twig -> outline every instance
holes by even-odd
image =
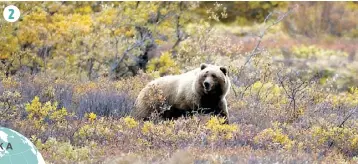
[[[176,35],[177,39],[175,43],[172,47],[172,51],[176,46],[178,46],[181,41],[183,41],[183,39],[180,33],[181,32],[180,29],[181,25],[180,24],[180,18],[182,11],[182,2],[179,2],[178,7],[179,5],[179,11],[180,11],[178,15],[176,15]]]
[[[354,108],[352,112],[345,117],[342,121],[337,127],[342,128],[346,121],[356,112],[358,108],[356,108],[358,107]],[[328,149],[329,149],[334,145],[334,141],[332,140],[331,142],[330,140],[329,147]]]
[[[281,21],[291,13],[293,12],[293,10],[295,7],[291,8],[289,8],[287,12],[286,12],[277,19],[271,24],[265,27],[260,33],[258,37],[258,40],[254,48],[251,52],[246,61],[240,68],[238,73],[236,76],[240,77],[243,72],[244,69],[246,65],[250,62],[253,57],[262,52],[262,50],[258,51],[261,44],[263,38],[267,30],[273,26],[277,24]],[[273,13],[278,13],[276,12],[271,12],[265,17],[264,22],[264,24],[266,24]],[[235,97],[237,97],[237,93],[233,86],[232,89],[235,95]]]
[[[339,127],[343,127],[344,123],[357,111],[358,107],[356,107],[351,113],[346,116],[338,126]]]
[[[138,42],[136,43],[131,47],[127,48],[125,52],[123,54],[118,63],[119,64],[120,64],[131,50],[141,45],[141,44],[142,43]]]
[[[251,52],[245,63],[241,66],[240,70],[241,70],[238,75],[241,75],[243,68],[250,62],[253,57],[261,52],[262,51],[258,51],[261,44],[263,38],[267,30],[271,28],[273,26],[279,23],[280,22],[287,16],[291,13],[292,13],[294,8],[288,8],[290,9],[278,18],[271,24],[265,27],[260,33],[258,37],[258,41],[255,46],[253,50]],[[265,17],[264,24],[266,24],[268,20],[272,15],[273,13],[271,12]]]

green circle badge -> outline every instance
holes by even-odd
[[[24,136],[17,132],[8,128],[0,127],[0,164],[45,164],[44,160],[40,153],[36,148],[32,142]]]

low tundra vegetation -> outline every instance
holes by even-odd
[[[224,119],[218,117],[197,115],[189,118],[167,121],[158,120],[144,121],[136,120],[126,114],[132,107],[135,96],[141,89],[131,89],[130,93],[127,88],[136,87],[125,81],[133,82],[141,78],[129,78],[119,82],[101,81],[87,83],[61,82],[55,82],[39,90],[32,100],[26,102],[29,92],[22,91],[24,83],[15,79],[5,78],[2,83],[3,92],[1,96],[2,119],[0,124],[14,129],[29,137],[35,144],[48,162],[60,163],[83,162],[96,163],[106,161],[137,161],[166,162],[184,157],[189,161],[234,162],[257,161],[255,162],[296,161],[354,162],[358,153],[358,127],[356,113],[358,89],[354,88],[344,92],[326,92],[318,87],[313,87],[319,83],[312,83],[304,89],[296,91],[305,95],[296,97],[294,105],[290,86],[284,86],[284,82],[257,81],[246,88],[234,86],[238,99],[233,92],[229,95],[230,116],[231,124],[224,124]],[[122,100],[105,112],[99,112],[95,110],[85,109],[77,102],[85,97],[88,103],[98,102],[97,98],[107,102],[99,95],[92,99],[87,97],[87,92],[104,93],[112,93],[105,89],[110,86],[118,89],[119,97],[123,96]],[[68,90],[67,96],[72,98],[52,96],[58,94],[60,89],[63,93],[63,88],[72,88]],[[43,81],[26,81],[27,86],[39,85]],[[49,94],[48,88],[57,88],[52,90],[53,94]]]

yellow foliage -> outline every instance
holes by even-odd
[[[35,96],[35,98],[30,102],[32,103],[28,103],[25,105],[25,109],[28,114],[28,116],[27,116],[29,120],[33,120],[36,128],[40,128],[43,126],[48,125],[43,122],[47,117],[51,119],[51,120],[58,121],[60,122],[65,120],[65,118],[68,114],[66,109],[64,108],[62,108],[58,110],[57,107],[58,103],[57,102],[51,103],[52,102],[47,102],[44,104],[41,103],[39,99],[39,97]]]
[[[122,6],[126,8],[122,14],[122,15],[129,20],[126,21],[137,24],[141,24],[147,22],[149,18],[150,14],[151,14],[158,10],[156,9],[159,7],[159,3],[157,2],[150,2],[142,5],[138,5],[138,7],[136,3],[126,3]],[[139,11],[141,12],[138,12]]]
[[[135,121],[135,119],[129,116],[128,116],[123,119],[126,126],[130,129],[134,128],[138,126],[138,122]]]
[[[88,14],[92,12],[92,9],[90,5],[84,5],[86,6],[79,7],[75,9],[75,13],[76,12],[84,14]]]
[[[358,149],[358,134],[357,134],[353,136],[351,140],[351,145],[353,149]]]
[[[261,143],[266,144],[262,142],[268,141],[282,145],[285,149],[291,149],[294,144],[294,140],[293,142],[287,135],[283,133],[281,128],[278,127],[280,123],[276,122],[274,123],[273,124],[273,128],[269,128],[264,130],[254,137],[254,141],[257,143]]]
[[[68,114],[67,109],[66,111],[66,107],[65,109],[64,107],[59,110],[54,111],[50,116],[50,120],[51,119],[55,121],[58,123],[65,121],[65,118]]]
[[[31,44],[38,45],[43,45],[43,41],[40,37],[40,35],[48,36],[47,35],[48,32],[47,27],[47,23],[48,25],[47,18],[47,12],[42,9],[36,6],[34,12],[32,12],[28,14],[23,17],[23,21],[20,22],[20,24],[17,36],[18,36],[20,44],[33,43]]]
[[[56,108],[57,104],[55,104],[52,106],[50,102],[48,102],[43,105],[42,104],[39,100],[39,97],[36,96],[32,101],[31,103],[26,104],[25,108],[28,113],[28,118],[31,119],[35,120],[35,124],[38,126],[39,126],[48,114]]]
[[[338,106],[342,104],[344,104],[348,106],[353,107],[358,105],[358,88],[354,87],[352,87],[351,89],[350,87],[348,94],[347,92],[343,92],[338,94],[334,94],[330,96],[330,99],[332,103],[334,106]]]
[[[129,30],[125,32],[125,36],[129,38],[134,36],[134,30],[132,29],[130,30]]]
[[[148,147],[152,145],[151,144],[149,141],[142,139],[139,138],[137,141],[138,144],[141,145]]]
[[[96,120],[97,116],[95,113],[91,112],[92,113],[86,114],[86,115],[89,121],[92,122],[95,120]]]
[[[174,122],[172,121],[161,122],[160,124],[153,124],[153,122],[149,121],[145,121],[141,129],[142,133],[147,136],[155,135],[156,136],[165,140],[175,141],[176,139],[176,135],[174,132]]]
[[[83,126],[76,132],[75,137],[85,138],[94,133],[94,131],[91,127],[91,126],[87,124]]]
[[[93,138],[102,138],[107,141],[111,141],[115,135],[117,131],[117,130],[108,126],[109,124],[110,123],[106,122],[104,118],[98,119],[94,119],[94,116],[96,115],[92,115],[92,118],[89,118],[90,113],[86,117],[89,119],[91,119],[90,123],[87,123],[81,126],[79,129],[74,135],[75,140],[79,142],[88,144]]]
[[[257,98],[260,98],[260,101],[268,102],[273,104],[274,106],[278,108],[279,106],[283,104],[287,104],[287,100],[285,97],[283,88],[281,87],[277,84],[270,82],[262,83],[261,81],[257,81],[252,85],[251,89],[244,89],[244,87],[240,88],[240,89],[244,90],[245,95],[256,94],[257,94]]]
[[[49,138],[46,142],[42,143],[41,144],[41,140],[37,140],[36,145],[37,148],[41,151],[45,151],[50,154],[51,154],[51,158],[58,161],[63,160],[75,161],[79,161],[88,160],[90,157],[90,150],[92,150],[96,149],[96,145],[92,143],[88,145],[82,147],[78,147],[71,145],[71,143],[67,141],[68,142],[62,142],[58,141],[54,138]]]
[[[152,130],[153,128],[154,130],[154,124],[152,122],[148,121],[144,122],[142,129],[142,133],[145,134],[149,134]]]
[[[172,58],[171,53],[167,51],[167,52],[162,53],[162,55],[158,58],[153,59],[149,61],[147,68],[148,72],[153,72],[158,71],[160,75],[161,76],[169,74],[175,74],[179,73],[179,68],[178,68],[176,63]]]
[[[15,52],[19,49],[18,44],[18,39],[17,37],[13,35],[11,31],[14,26],[11,24],[2,24],[0,32],[0,59],[5,59],[9,58],[11,53]]]
[[[340,56],[347,56],[349,55],[345,52],[339,51],[327,50],[320,48],[317,47],[312,45],[311,46],[307,46],[301,45],[303,46],[294,46],[292,50],[295,55],[299,58],[303,58],[320,57],[331,56],[335,55]]]
[[[133,28],[127,27],[121,27],[115,30],[114,31],[114,35],[117,36],[123,35],[127,37],[133,37],[135,33],[135,30]]]
[[[353,148],[354,149],[358,148],[358,134],[356,130],[351,128],[345,127],[328,127],[326,128],[318,126],[314,126],[311,130],[312,136],[314,137],[318,144],[322,144],[329,143],[328,141],[334,142],[337,144],[343,144],[345,143],[349,145],[349,147]]]
[[[113,23],[116,18],[117,18],[118,14],[118,9],[114,8],[109,8],[111,9],[108,9],[101,13],[97,18],[97,19],[99,22],[100,23],[108,25]]]
[[[5,78],[1,81],[3,86],[5,87],[3,88],[9,88],[7,89],[12,88],[16,88],[19,84],[15,79],[11,77],[6,77],[8,78]]]
[[[220,136],[223,136],[224,139],[232,139],[234,133],[238,131],[238,127],[237,125],[229,124],[225,124],[226,119],[221,117],[220,118],[215,116],[213,117],[211,117],[209,121],[206,123],[205,128],[209,130],[211,133],[211,139],[215,140],[216,139]]]

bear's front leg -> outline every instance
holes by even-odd
[[[223,123],[228,124],[229,124],[229,116],[227,107],[227,103],[226,99],[222,99],[219,103],[218,105],[219,109],[219,113],[218,116],[223,117],[225,118],[225,122]]]

